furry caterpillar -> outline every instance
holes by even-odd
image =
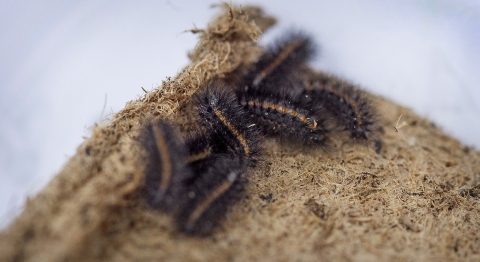
[[[183,181],[191,176],[190,170],[185,165],[185,161],[187,157],[187,153],[178,135],[170,123],[162,119],[152,120],[144,127],[141,137],[142,143],[147,152],[147,164],[145,170],[145,189],[147,197],[147,202],[154,207],[158,208],[165,211],[171,211],[175,207],[178,197],[181,193]]]
[[[195,98],[201,120],[201,124],[214,136],[214,139],[218,139],[225,148],[245,161],[250,166],[255,166],[261,149],[260,142],[260,135],[259,130],[256,125],[238,102],[237,98],[232,90],[224,85],[220,80],[210,82],[194,96]]]
[[[266,50],[255,64],[246,77],[246,85],[253,87],[258,87],[265,83],[279,83],[284,81],[286,76],[292,74],[315,55],[316,49],[310,37],[306,34],[302,32],[291,31],[287,33],[282,37],[276,40],[274,44]]]
[[[328,130],[325,117],[326,113],[322,105],[313,102],[309,99],[305,98],[300,92],[287,87],[281,87],[265,84],[260,88],[247,88],[243,91],[236,91],[241,104],[254,118],[259,124],[265,134],[274,135],[278,135],[287,139],[299,141],[306,145],[326,146]]]
[[[239,158],[228,155],[217,155],[212,164],[208,166],[204,172],[188,187],[187,192],[182,203],[182,206],[176,220],[180,229],[188,234],[201,235],[209,235],[225,216],[229,208],[242,197],[245,190],[246,180],[244,176],[247,167]]]
[[[344,126],[344,130],[349,132],[351,138],[356,139],[368,140],[370,133],[374,130],[375,117],[369,101],[363,91],[358,88],[354,85],[331,75],[321,72],[314,72],[310,71],[303,82],[304,86],[303,94],[314,102],[323,104],[328,111],[336,118],[339,123]]]

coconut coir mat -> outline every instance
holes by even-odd
[[[260,34],[276,21],[255,7],[224,7],[224,12],[212,21],[205,30],[191,30],[200,35],[198,44],[190,55],[191,63],[176,76],[137,100],[129,102],[123,110],[93,128],[91,137],[84,142],[58,175],[35,197],[27,201],[24,211],[0,236],[0,261],[85,261],[100,260],[123,261],[190,261],[261,260],[284,261],[345,261],[425,261],[480,260],[480,156],[480,152],[466,146],[445,134],[433,124],[410,110],[385,99],[372,96],[383,131],[378,135],[383,145],[381,149],[352,144],[340,144],[331,151],[303,149],[267,140],[264,165],[251,171],[246,197],[236,204],[220,228],[211,236],[204,238],[187,236],[175,230],[170,217],[149,208],[142,197],[144,156],[137,140],[141,123],[151,115],[168,117],[179,123],[188,123],[187,101],[200,85],[212,77],[222,77],[239,72],[258,58],[261,48],[255,43]],[[400,115],[409,124],[396,132],[394,128]]]

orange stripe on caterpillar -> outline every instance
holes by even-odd
[[[172,174],[172,160],[168,149],[166,143],[165,139],[165,135],[162,131],[160,127],[154,125],[152,126],[156,144],[158,151],[159,149],[162,170],[161,171],[162,176],[159,187],[160,186],[159,190],[161,190],[161,194],[162,196],[170,185],[170,181]]]
[[[197,161],[205,158],[211,155],[212,153],[210,148],[206,148],[205,150],[199,153],[194,155],[190,155],[187,160],[189,163]]]

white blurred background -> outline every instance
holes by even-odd
[[[188,63],[187,52],[195,47],[197,36],[182,31],[196,27],[202,29],[219,10],[209,8],[220,1],[153,0],[147,1],[95,0],[75,1],[53,0],[35,1],[31,0],[6,1],[0,4],[0,228],[4,227],[20,212],[27,196],[33,196],[59,171],[85,137],[90,136],[89,127],[102,118],[123,108],[126,102],[143,94],[141,87],[150,90],[156,87],[168,76],[174,76]],[[412,108],[419,114],[430,118],[447,132],[469,146],[480,147],[480,1],[469,0],[375,0],[297,1],[248,1],[263,6],[266,12],[279,18],[279,23],[262,38],[261,43],[265,44],[289,27],[301,28],[312,34],[321,46],[320,54],[313,67],[327,70],[361,85],[370,91]]]

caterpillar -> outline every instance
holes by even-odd
[[[367,140],[373,131],[375,123],[375,116],[370,102],[362,90],[348,82],[326,73],[309,71],[307,76],[303,82],[303,92],[304,96],[309,98],[314,103],[318,103],[323,104],[326,109],[332,114],[339,123],[344,126],[344,130],[350,133],[350,137],[354,139]]]
[[[245,78],[246,80],[246,85],[253,87],[257,87],[267,82],[282,82],[286,80],[285,76],[289,75],[298,70],[300,66],[304,64],[309,60],[313,58],[316,53],[316,49],[310,36],[302,32],[292,30],[292,31],[285,33],[284,36],[276,40],[275,43],[266,50],[252,67],[252,68]]]
[[[211,137],[203,133],[199,133],[182,142],[173,125],[164,119],[156,119],[148,122],[144,127],[141,134],[142,144],[147,152],[147,165],[145,169],[145,187],[147,202],[153,207],[163,211],[171,213],[175,216],[180,230],[188,234],[207,235],[219,225],[231,205],[232,205],[242,197],[247,180],[244,175],[248,167],[243,157],[239,157],[231,151],[220,153],[213,151]]]
[[[178,197],[181,193],[183,181],[191,177],[191,173],[185,164],[187,157],[187,153],[177,132],[169,122],[163,119],[157,119],[155,120],[150,120],[145,126],[142,131],[141,138],[142,143],[147,153],[147,164],[145,170],[145,189],[147,197],[147,202],[151,205],[164,211],[169,211],[173,209]]]
[[[254,117],[256,122],[261,126],[264,133],[270,135],[277,135],[290,140],[299,141],[306,145],[313,145],[323,147],[327,147],[327,135],[329,132],[327,119],[325,118],[326,114],[322,104],[315,103],[303,96],[303,94],[287,86],[279,87],[272,84],[265,84],[260,88],[249,88],[245,90],[236,91],[242,106]]]
[[[219,154],[201,175],[197,177],[193,183],[189,186],[182,202],[182,206],[176,220],[178,224],[179,229],[189,234],[202,235],[209,235],[213,230],[225,216],[229,208],[242,197],[244,192],[247,181],[244,175],[246,171],[247,167],[240,158],[225,154]]]
[[[261,148],[260,141],[261,135],[256,123],[252,120],[239,103],[233,90],[224,85],[220,80],[215,80],[206,84],[205,87],[195,94],[195,99],[200,117],[200,122],[215,138],[223,142],[221,144],[225,145],[229,151],[246,161],[249,166],[256,166]]]

